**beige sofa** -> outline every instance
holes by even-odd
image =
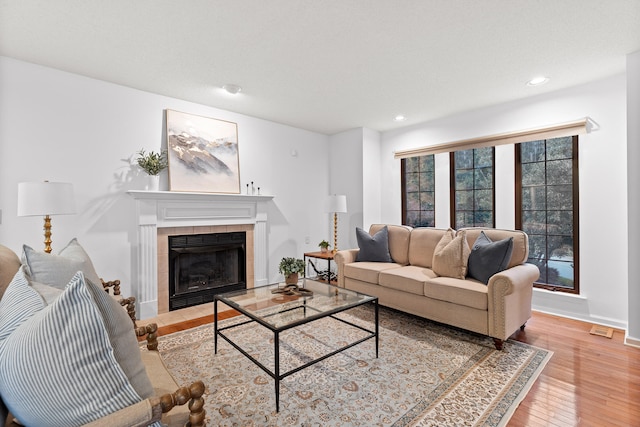
[[[531,306],[533,282],[539,278],[539,268],[526,262],[528,257],[528,236],[521,231],[475,228],[464,229],[470,249],[482,230],[493,242],[513,236],[513,251],[506,269],[491,276],[487,284],[469,277],[464,278],[442,277],[434,273],[432,262],[435,248],[447,231],[433,228],[415,228],[387,224],[389,252],[393,262],[356,262],[357,249],[338,251],[335,256],[338,272],[338,286],[376,296],[382,305],[450,325],[492,337],[498,350],[502,349],[503,342],[519,328],[523,329],[524,325],[531,315]],[[369,234],[373,235],[383,228],[384,224],[375,224],[370,227]]]

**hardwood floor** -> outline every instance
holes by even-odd
[[[640,349],[623,345],[624,332],[616,330],[611,339],[590,334],[591,324],[541,313],[535,312],[523,332],[519,331],[511,338],[553,351],[554,355],[510,420],[508,426],[621,426],[640,426]],[[158,328],[160,336],[212,322],[213,315]],[[234,311],[220,313],[220,319],[234,316]]]
[[[509,426],[640,426],[640,349],[623,345],[624,331],[615,330],[612,339],[589,334],[592,324],[536,312],[527,324],[525,331],[514,334],[513,338],[539,347],[554,351],[554,355],[510,421]]]

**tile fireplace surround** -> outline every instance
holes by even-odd
[[[247,287],[259,286],[268,284],[267,258],[267,205],[273,196],[258,196],[160,191],[128,191],[129,195],[135,199],[136,213],[136,233],[134,245],[134,260],[132,264],[132,285],[131,292],[139,304],[137,312],[140,319],[146,319],[168,312],[168,252],[167,235],[178,235],[242,231],[246,231]]]

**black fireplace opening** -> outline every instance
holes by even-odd
[[[229,233],[219,233],[173,236],[168,236],[169,254],[169,310],[175,310],[213,301],[215,294],[236,290],[246,289],[246,232],[231,232]]]

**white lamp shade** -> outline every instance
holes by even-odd
[[[17,216],[37,216],[54,215],[75,214],[75,203],[73,189],[73,185],[70,183],[48,182],[24,182],[18,184],[18,203]]]
[[[346,195],[330,195],[327,201],[327,207],[326,211],[332,213],[347,213],[347,202]]]

